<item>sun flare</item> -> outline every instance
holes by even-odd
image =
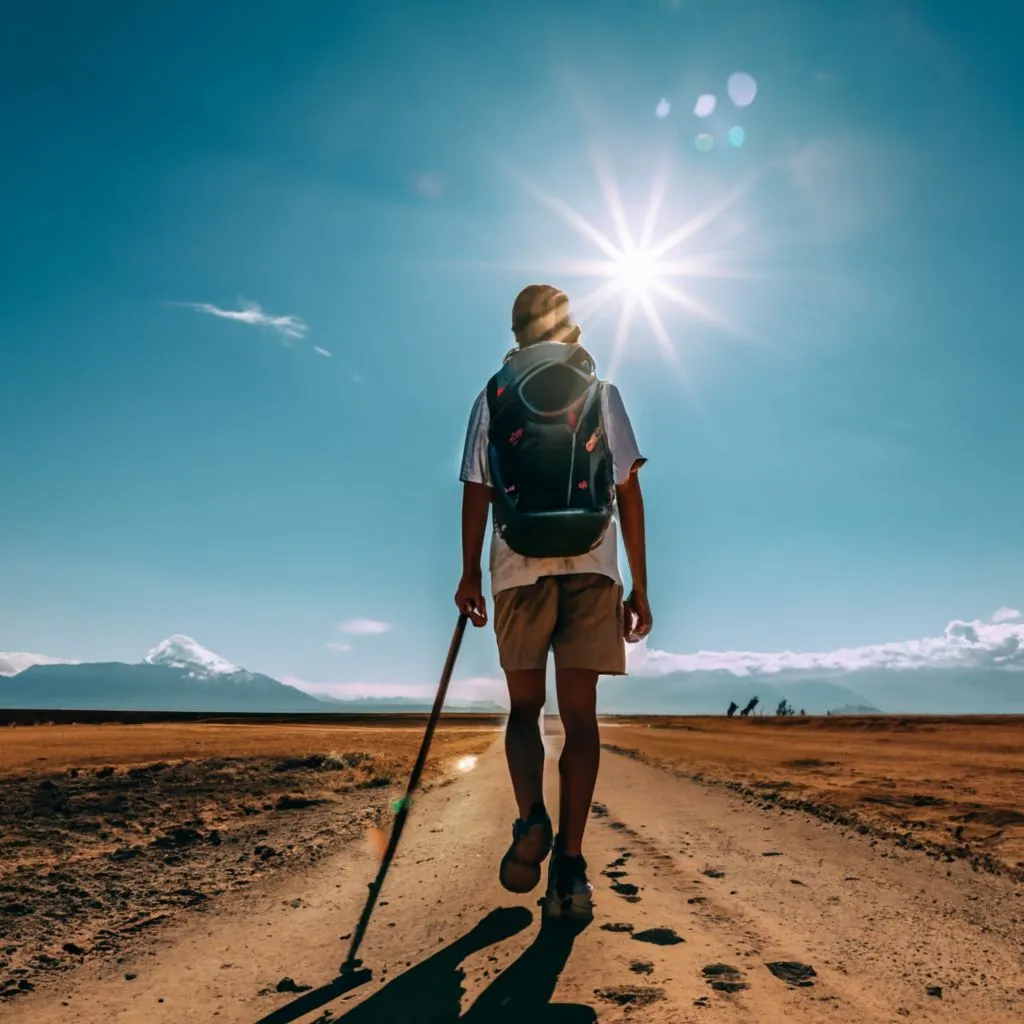
[[[615,241],[570,204],[546,191],[519,170],[507,168],[523,188],[597,251],[590,258],[543,261],[551,273],[599,281],[595,289],[572,299],[577,320],[596,320],[618,298],[621,304],[610,355],[609,378],[613,377],[630,341],[634,315],[641,312],[661,352],[677,369],[682,370],[678,347],[669,334],[661,313],[666,302],[693,318],[747,340],[751,334],[696,296],[686,284],[705,278],[741,278],[747,276],[734,262],[743,254],[732,246],[723,251],[697,250],[698,237],[722,218],[762,175],[754,173],[716,201],[700,209],[658,239],[655,235],[667,189],[667,172],[656,175],[639,232],[629,222],[618,185],[607,166],[592,149],[592,161],[605,206],[615,229]]]

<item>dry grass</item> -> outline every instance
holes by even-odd
[[[376,760],[411,766],[423,734],[424,722],[367,727],[345,723],[337,725],[187,723],[43,725],[0,729],[0,774],[46,774],[77,768],[100,766],[124,767],[158,761],[221,759],[271,759],[357,751],[373,754]],[[449,760],[480,753],[494,740],[496,728],[441,723],[433,739],[429,767],[444,770]]]
[[[908,830],[920,839],[989,856],[1013,867],[1024,868],[1024,718],[872,718],[757,720],[701,718],[616,719],[603,723],[602,736],[605,743],[637,751],[646,759],[686,773],[724,782],[740,782],[756,789],[855,813],[862,820],[891,830]]]

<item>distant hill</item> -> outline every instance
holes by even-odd
[[[344,699],[321,696],[321,711],[336,711],[344,713],[420,713],[429,712],[432,708],[432,703],[403,697],[385,698],[364,698]],[[507,709],[492,701],[470,701],[456,702],[450,701],[445,704],[445,711],[479,714],[505,714]]]
[[[772,679],[768,682],[764,677],[740,676],[724,670],[676,672],[658,676],[614,677],[602,679],[599,689],[599,712],[606,714],[724,714],[730,702],[735,701],[741,708],[754,696],[760,697],[756,711],[772,714],[783,698],[798,711],[802,709],[813,715],[823,715],[831,708],[844,705],[867,705],[871,703],[862,694],[842,683],[811,679]]]
[[[828,714],[831,716],[852,716],[881,714],[880,709],[869,705],[845,705],[835,708],[829,709]]]

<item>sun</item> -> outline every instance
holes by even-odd
[[[656,255],[644,247],[632,247],[621,252],[618,258],[612,262],[611,270],[613,279],[618,282],[622,290],[630,294],[634,299],[641,299],[649,293],[661,276],[663,269]]]
[[[616,180],[593,148],[591,157],[600,190],[615,230],[616,242],[567,202],[551,194],[519,170],[506,164],[506,169],[523,188],[597,250],[592,257],[541,262],[554,273],[600,281],[595,289],[572,300],[577,319],[598,317],[617,296],[622,301],[612,345],[609,377],[613,376],[633,338],[631,328],[635,313],[642,313],[662,353],[681,371],[679,352],[664,323],[660,310],[666,302],[692,317],[746,340],[753,340],[750,333],[700,299],[684,284],[702,278],[739,278],[748,276],[732,264],[740,250],[703,252],[697,248],[698,238],[759,180],[762,172],[750,174],[744,181],[707,207],[698,210],[672,230],[655,240],[655,233],[667,187],[667,168],[656,174],[642,225],[636,230],[629,222]]]

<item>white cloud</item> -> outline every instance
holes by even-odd
[[[341,653],[349,652],[353,649],[351,644],[343,642],[332,642],[325,643],[325,647],[330,650]]]
[[[657,676],[673,672],[726,671],[738,676],[769,676],[800,673],[837,674],[867,669],[882,670],[909,670],[921,668],[986,668],[1024,671],[1024,622],[1009,622],[1008,613],[1019,619],[1019,612],[1002,607],[989,622],[952,620],[940,636],[819,652],[796,652],[700,651],[692,653],[673,653],[650,648],[646,642],[628,648],[629,671],[635,675]]]
[[[382,634],[391,630],[392,624],[383,621],[366,618],[356,618],[341,622],[336,627],[339,632],[347,634],[365,636]]]
[[[0,652],[0,675],[6,675],[8,667],[15,674],[37,665],[80,664],[78,661],[29,652]]]
[[[1022,618],[1019,610],[1003,606],[998,609],[992,615],[990,620],[994,623],[999,624]]]
[[[332,358],[332,353],[329,351],[319,346],[314,346],[313,351],[317,354],[326,358]]]
[[[292,315],[284,316],[275,316],[264,312],[258,303],[244,303],[240,310],[228,310],[209,303],[185,302],[177,305],[220,318],[261,327],[268,327],[291,339],[303,339],[308,331],[308,326],[301,317]]]
[[[437,682],[401,684],[397,683],[357,681],[343,682],[311,682],[297,677],[287,676],[282,681],[303,691],[318,696],[328,696],[346,700],[401,698],[431,704],[436,696]],[[507,708],[507,688],[503,679],[488,677],[471,677],[453,681],[450,685],[447,699],[449,703],[463,703],[479,701],[492,701]]]

